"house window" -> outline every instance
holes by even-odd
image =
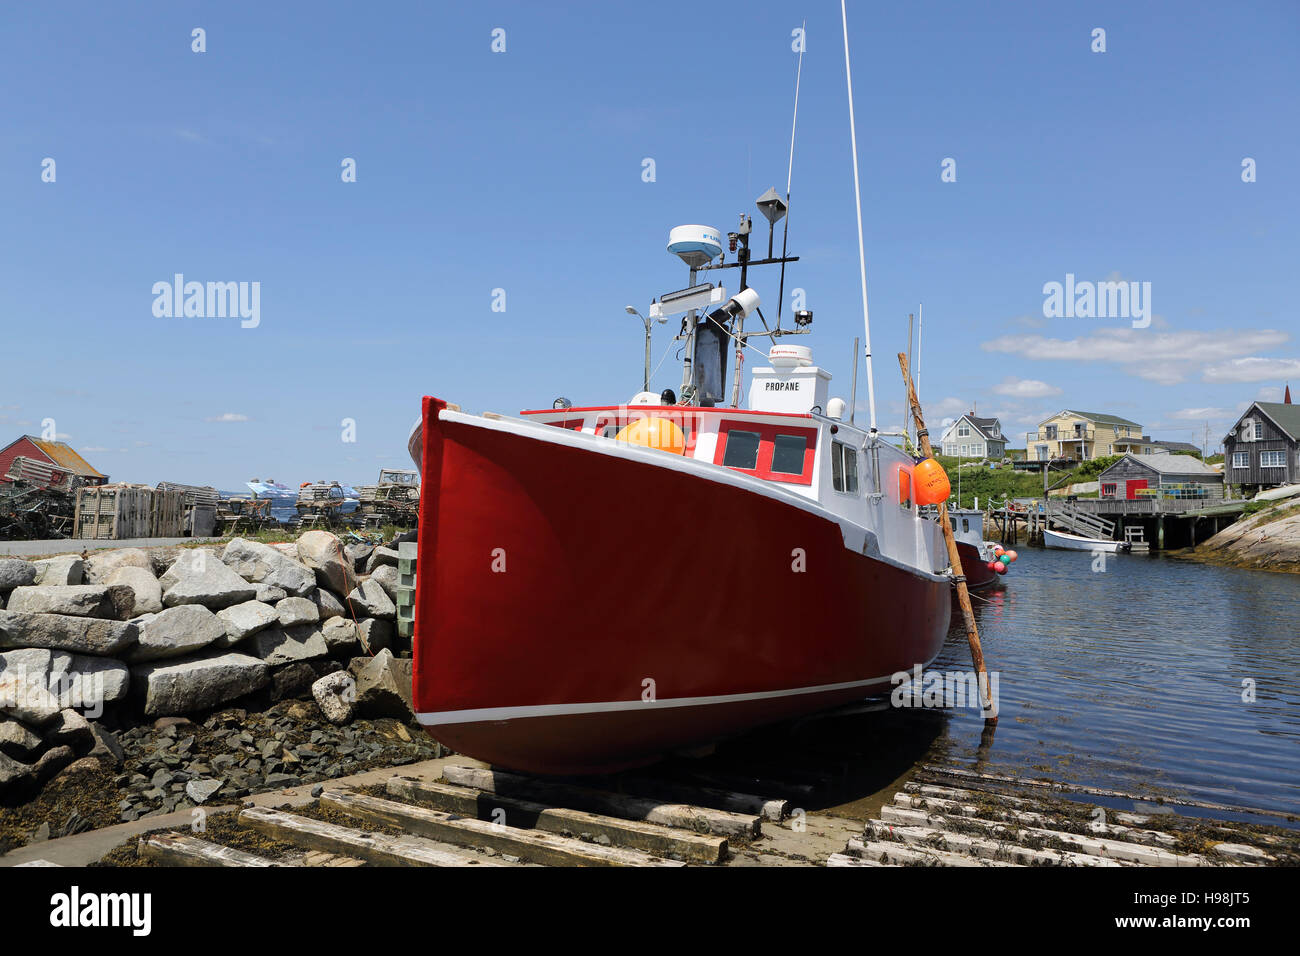
[[[1285,452],[1281,450],[1275,451],[1265,451],[1261,452],[1260,461],[1261,468],[1284,468],[1286,465],[1285,456]]]
[[[1249,454],[1245,452],[1235,452],[1233,455],[1233,469],[1249,469]]]
[[[1050,450],[1048,445],[1038,445],[1037,448],[1038,456],[1037,460],[1043,461],[1049,459],[1050,455]]]
[[[964,457],[968,457],[970,454],[970,444],[962,444],[960,454]]]
[[[1045,438],[1050,441],[1055,441],[1058,437],[1058,427],[1055,425],[1048,425],[1045,430],[1046,430]]]
[[[858,490],[857,451],[844,443],[837,441],[832,441],[832,469],[833,487],[835,491],[848,494],[856,494]]]
[[[1263,423],[1258,421],[1254,423],[1254,439],[1258,441],[1263,439]]]
[[[968,424],[964,423],[959,424],[957,433],[959,437],[970,437],[970,429]]]
[[[1101,497],[1113,497],[1116,495],[1117,487],[1116,483],[1105,483],[1101,485]]]
[[[990,429],[992,437],[996,438],[1000,438],[1000,426],[995,422]]]
[[[816,429],[742,422],[723,421],[719,425],[718,442],[713,463],[771,481],[808,485],[812,483],[813,464],[815,453]]]

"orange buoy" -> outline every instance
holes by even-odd
[[[950,482],[941,465],[934,458],[927,458],[916,465],[913,471],[916,501],[920,505],[938,504],[947,500],[951,492]]]
[[[1018,556],[1017,552],[1013,550],[1007,552],[1009,557],[1012,562],[1016,561]]]
[[[638,419],[621,429],[614,440],[643,446],[679,455],[683,454],[685,449],[685,437],[681,428],[674,422],[666,418],[654,416]]]

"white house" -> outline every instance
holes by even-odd
[[[959,417],[944,433],[941,440],[942,452],[946,456],[999,460],[1005,456],[1007,442],[1001,431],[1000,423],[997,418],[979,418],[972,412]]]

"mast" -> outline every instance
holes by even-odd
[[[869,408],[870,432],[873,439],[878,433],[875,400],[866,278],[859,177],[850,62],[845,0],[841,0],[841,8],[846,67],[846,73],[855,192],[861,285],[864,327],[864,340]]]

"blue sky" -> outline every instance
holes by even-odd
[[[784,189],[796,60],[790,31],[808,21],[794,172],[787,289],[802,288],[816,319],[807,343],[847,396],[853,339],[862,325],[839,4],[294,4],[161,2],[6,6],[0,17],[0,277],[4,293],[0,373],[0,444],[53,418],[57,431],[117,481],[177,480],[237,489],[246,478],[372,480],[380,465],[405,465],[404,439],[425,393],[501,413],[546,406],[559,394],[585,404],[617,404],[639,390],[644,330],[623,308],[685,285],[685,269],[663,249],[671,226],[702,221],[728,231],[769,185]],[[1244,403],[1300,383],[1300,332],[1295,299],[1300,150],[1300,8],[1293,2],[1250,3],[849,4],[876,383],[882,428],[902,422],[902,388],[893,355],[905,346],[907,313],[924,302],[923,398],[933,422],[975,403],[1014,436],[1064,406],[1111,412],[1141,422],[1156,437],[1198,441],[1208,418],[1213,442]],[[1139,330],[1126,318],[1043,318],[1043,285],[1066,278],[1150,282],[1154,321]],[[155,317],[153,286],[178,272],[191,281],[260,282],[260,325],[241,329],[239,319]],[[680,371],[670,355],[653,387],[676,386]],[[775,273],[752,281],[775,312]],[[357,182],[341,182],[341,161],[356,160]],[[655,362],[670,345],[664,327],[656,327]],[[193,28],[206,30],[206,52],[191,51]],[[941,182],[943,159],[956,160],[956,182]],[[1245,157],[1256,161],[1257,182],[1241,181]],[[1106,30],[1106,52],[1091,51],[1096,27]],[[505,312],[492,311],[493,289],[505,289]],[[356,442],[343,442],[343,419],[355,420]],[[505,30],[505,53],[491,51],[495,28]],[[55,182],[42,182],[44,159],[55,160]],[[643,159],[655,160],[655,182],[643,182]]]

